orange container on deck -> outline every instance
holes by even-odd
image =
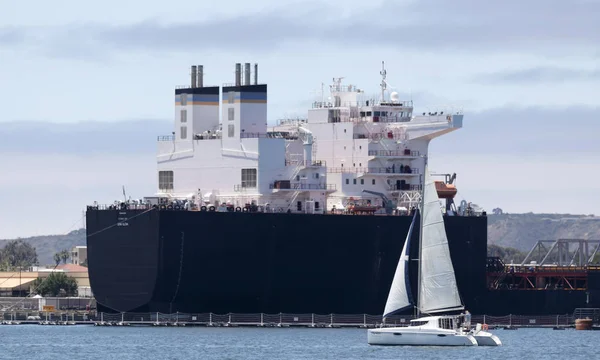
[[[438,195],[439,198],[443,198],[445,199],[450,198],[454,198],[457,192],[457,190],[455,186],[451,184],[447,184],[442,181],[435,181],[435,184]]]

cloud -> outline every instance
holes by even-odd
[[[475,81],[482,83],[501,83],[516,84],[539,83],[544,83],[574,81],[596,81],[600,80],[600,69],[591,70],[587,69],[578,69],[554,67],[537,67],[533,68],[519,70],[498,72],[486,74],[481,74],[474,77]]]
[[[574,155],[588,153],[600,153],[600,144],[597,140],[597,135],[600,131],[600,123],[598,119],[600,108],[584,107],[547,108],[539,107],[526,108],[518,107],[505,107],[473,113],[466,113],[463,122],[463,128],[431,142],[432,151],[447,152],[458,154],[487,154],[492,160],[494,155],[517,155],[523,157],[534,155],[544,155],[550,157],[565,154]]]
[[[434,140],[431,144],[433,151],[450,151],[454,153],[503,154],[520,155],[564,153],[600,153],[600,144],[597,140],[597,135],[600,131],[600,123],[598,119],[600,108],[583,107],[529,107],[505,107],[465,114],[463,128]],[[136,120],[105,122],[54,123],[42,122],[5,122],[0,127],[0,153],[47,154],[76,154],[80,155],[93,154],[141,154],[152,157],[156,150],[156,141],[158,136],[171,134],[173,127],[172,119],[167,120]],[[306,107],[304,106],[293,114],[306,117]],[[426,95],[415,93],[416,98]]]
[[[24,29],[20,29],[11,27],[5,28],[0,28],[0,46],[5,45],[18,45],[24,42],[26,38],[26,33],[25,35]]]
[[[177,23],[167,23],[154,19],[124,25],[84,24],[57,28],[50,44],[61,43],[61,54],[67,54],[71,51],[80,54],[99,47],[130,51],[135,50],[161,53],[165,51],[179,52],[225,50],[275,51],[287,45],[305,42],[345,46],[410,48],[431,51],[527,52],[532,53],[543,51],[563,54],[567,47],[571,54],[578,51],[593,52],[600,41],[600,29],[596,14],[600,13],[600,2],[578,0],[567,3],[556,0],[533,0],[525,2],[514,0],[495,2],[472,0],[424,0],[408,2],[385,1],[379,6],[364,7],[360,2],[346,4],[345,9],[348,14],[340,14],[339,7],[334,4],[298,9],[280,8],[272,11],[218,18],[208,21]],[[87,39],[82,44],[80,38]]]
[[[46,122],[13,122],[3,123],[0,127],[0,153],[51,154],[120,154],[143,153],[151,155],[156,149],[156,142],[157,136],[171,134],[173,124],[169,121],[153,120],[131,120],[133,121],[111,122],[50,123]]]
[[[591,194],[598,193],[598,167],[600,144],[596,139],[600,126],[596,114],[600,113],[600,108],[575,107],[571,108],[506,108],[465,114],[463,128],[432,141],[430,149],[431,170],[438,173],[458,173],[459,200],[472,201],[490,210],[498,206],[509,212],[551,212],[594,213],[595,203],[589,201]],[[0,168],[5,169],[6,176],[0,176],[0,186],[8,190],[0,210],[0,238],[67,232],[80,216],[85,205],[93,202],[108,203],[121,198],[121,186],[125,185],[127,194],[137,198],[153,194],[157,187],[156,164],[156,137],[172,132],[172,122],[165,120],[132,120],[116,122],[85,122],[69,124],[36,123],[3,123],[0,127]]]
[[[457,154],[453,150],[431,152],[430,165],[433,173],[457,173],[456,184],[458,191],[455,201],[458,205],[462,200],[471,201],[483,207],[489,212],[495,207],[499,207],[508,212],[564,213],[581,214],[598,214],[597,204],[590,200],[600,189],[599,182],[592,180],[600,177],[600,170],[596,164],[600,161],[600,157],[596,154],[577,156],[570,154],[563,154],[559,151],[531,156],[497,153],[492,156],[488,154],[480,154],[475,151],[465,154]]]
[[[153,195],[157,187],[156,164],[153,152],[146,154],[104,154],[100,155],[80,154],[0,154],[0,168],[10,170],[0,177],[0,186],[9,190],[3,196],[4,206],[0,207],[0,239],[52,234],[63,234],[74,229],[73,224],[80,226],[82,213],[86,206],[96,201],[105,205],[123,197],[122,186],[126,188],[127,195],[136,198]]]

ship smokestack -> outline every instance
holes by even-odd
[[[241,84],[241,63],[236,63],[235,68],[235,86],[240,86]]]
[[[249,63],[245,63],[244,70],[245,74],[244,79],[244,85],[251,85],[250,81],[251,75],[251,64]]]
[[[196,67],[197,66],[193,65],[191,67],[191,88],[196,88],[197,84],[197,72]]]
[[[258,65],[256,62],[254,65],[254,84],[257,85],[258,85]]]
[[[203,87],[203,65],[198,65],[197,68],[197,87]]]

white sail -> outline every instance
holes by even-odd
[[[412,306],[413,302],[410,287],[409,274],[408,269],[409,263],[410,241],[415,221],[416,213],[409,228],[409,229],[397,267],[392,283],[385,306],[383,318],[394,314],[404,310]]]
[[[458,290],[454,271],[450,255],[443,218],[440,207],[440,203],[434,181],[430,177],[427,167],[425,173],[424,201],[422,227],[420,265],[421,272],[420,276],[419,297],[418,305],[421,312],[430,314],[438,312],[464,309]]]

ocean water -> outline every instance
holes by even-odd
[[[9,325],[0,327],[0,359],[54,360],[59,359],[221,359],[417,359],[564,359],[599,359],[600,331],[578,331],[571,329],[560,331],[549,329],[520,329],[515,331],[493,330],[505,344],[501,347],[461,347],[457,348],[425,347],[391,347],[369,346],[366,342],[367,329],[252,328],[156,327],[97,327],[85,325],[71,326]]]

